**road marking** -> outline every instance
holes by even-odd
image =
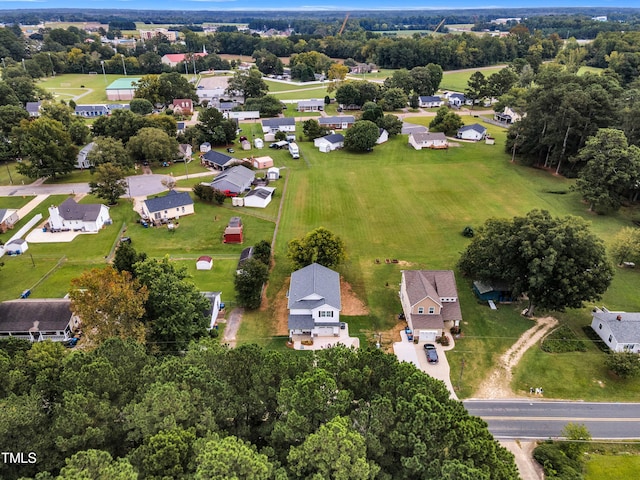
[[[501,420],[508,421],[520,420],[533,421],[555,421],[578,422],[640,422],[640,418],[618,418],[614,417],[606,418],[580,417],[535,417],[517,416],[513,417],[499,416],[481,416],[481,418],[486,421],[497,421]]]

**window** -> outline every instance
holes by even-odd
[[[424,307],[419,307],[418,310],[418,314],[424,314]]]
[[[608,339],[609,343],[611,343],[613,338],[612,334],[611,336],[610,334]]]
[[[602,328],[602,323],[600,323],[598,328],[601,330]]]
[[[434,314],[435,312],[435,308],[433,307],[429,307],[428,313],[430,314]]]
[[[333,311],[319,311],[318,316],[322,318],[323,317],[333,317]]]
[[[186,212],[185,211],[185,207],[184,206],[180,208],[182,208],[182,213]]]

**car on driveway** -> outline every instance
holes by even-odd
[[[405,326],[405,331],[408,341],[413,341],[413,333],[410,327],[408,325],[406,328]]]
[[[424,343],[424,348],[428,363],[438,363],[438,356],[435,344],[427,343],[425,345]]]

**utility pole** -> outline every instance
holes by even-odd
[[[124,74],[126,77],[127,75],[127,73],[126,68],[124,55],[121,56],[123,68]]]
[[[101,60],[101,64],[103,73],[104,83],[106,84],[107,82],[105,68],[104,64],[104,60]]]

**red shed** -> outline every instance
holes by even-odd
[[[243,243],[243,227],[242,222],[240,217],[231,217],[228,225],[225,229],[223,243]]]

